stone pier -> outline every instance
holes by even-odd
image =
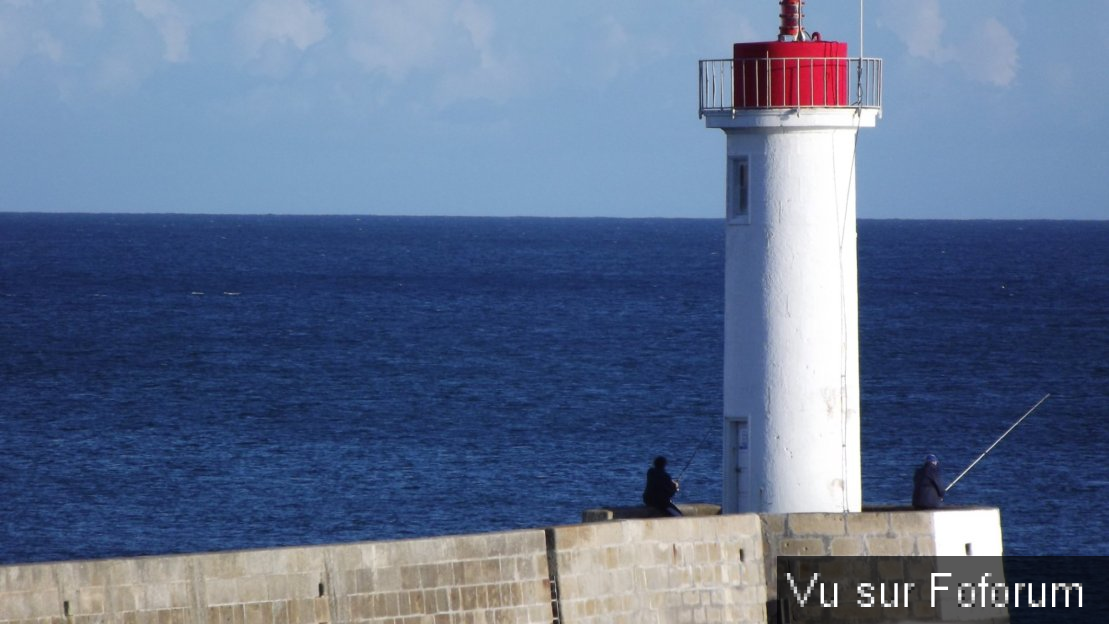
[[[882,509],[853,514],[722,515],[710,506],[691,508],[685,518],[621,518],[639,511],[591,510],[584,515],[601,521],[542,529],[406,540],[164,556],[0,566],[0,624],[412,624],[528,622],[573,623],[766,622],[776,603],[775,558],[779,555],[1001,555],[1000,514],[991,508],[920,511]]]

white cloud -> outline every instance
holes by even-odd
[[[596,42],[597,52],[595,59],[605,81],[611,80],[620,74],[622,69],[628,65],[634,65],[637,58],[631,36],[623,25],[610,15],[605,17],[602,21],[600,34]]]
[[[470,0],[463,0],[454,13],[455,21],[466,30],[473,45],[481,54],[483,61],[492,55],[492,49],[491,44],[493,35],[495,31],[495,20],[491,12],[487,9]]]
[[[104,27],[104,20],[101,0],[84,0],[78,4],[81,10],[80,21],[87,28],[94,30],[98,30]]]
[[[0,70],[6,70],[16,67],[28,57],[36,54],[35,36],[45,39],[50,35],[41,29],[28,8],[27,2],[11,0],[5,0],[0,6]]]
[[[247,59],[254,59],[262,55],[265,47],[271,43],[290,44],[302,52],[326,38],[329,33],[327,22],[327,13],[308,0],[257,0],[248,9],[239,22],[237,30],[238,38]]]
[[[514,60],[505,57],[496,50],[493,41],[496,28],[495,18],[489,10],[470,0],[463,0],[454,14],[454,22],[466,32],[471,45],[478,55],[477,65],[469,64],[446,76],[441,87],[441,95],[448,100],[467,99],[486,99],[502,102],[510,98],[521,89],[526,87],[522,71]]]
[[[602,84],[606,84],[624,75],[636,72],[639,68],[668,54],[669,43],[658,34],[647,34],[629,29],[624,20],[610,14],[600,17],[595,24],[592,32],[588,33],[590,54],[587,67]]]
[[[403,79],[410,71],[444,65],[451,57],[450,51],[455,24],[451,18],[451,3],[447,0],[416,0],[410,3],[393,0],[372,0],[368,2],[348,2],[348,11],[352,19],[352,30],[346,51],[356,62],[369,71],[381,71],[394,80]]]
[[[170,0],[134,0],[135,9],[146,18],[154,23],[165,45],[164,59],[169,62],[174,63],[187,61],[189,56],[189,26],[186,18],[179,8]]]
[[[61,61],[63,57],[64,49],[63,43],[47,31],[37,31],[32,36],[35,53],[46,58],[52,62],[57,63]]]
[[[1019,48],[1017,40],[1003,24],[991,15],[983,17],[971,15],[969,6],[962,3],[943,5],[937,0],[888,0],[880,4],[879,25],[891,31],[905,44],[909,55],[940,65],[953,63],[961,67],[970,79],[1003,87],[1011,85],[1016,78],[1019,67]],[[950,34],[942,10],[942,6],[954,6],[958,12],[961,24],[968,27],[962,36],[957,38]]]
[[[128,58],[117,56],[109,56],[100,60],[91,75],[92,82],[97,89],[106,92],[118,94],[133,91],[141,83],[142,75]]]
[[[12,20],[6,16],[0,16],[0,69],[8,69],[18,65],[27,53],[27,45],[22,36],[22,29]]]
[[[910,55],[940,63],[948,62],[955,52],[943,44],[943,35],[947,24],[942,15],[938,0],[888,0],[881,5],[882,10],[879,22],[884,27],[894,32],[905,44]]]
[[[1004,87],[1012,84],[1018,74],[1018,43],[1008,29],[992,17],[987,19],[984,25],[979,31],[980,37],[972,40],[963,48],[963,66],[967,73],[978,80]]]
[[[460,100],[483,99],[503,102],[523,87],[519,62],[498,52],[496,44],[497,24],[494,13],[485,5],[474,0],[415,0],[408,2],[393,0],[352,1],[345,4],[344,22],[350,26],[346,49],[347,55],[366,71],[380,74],[396,84],[405,81],[415,72],[426,72],[431,77],[439,104],[446,105]]]

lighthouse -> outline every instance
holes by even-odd
[[[803,0],[781,0],[777,40],[734,44],[731,58],[700,61],[700,114],[708,128],[719,128],[726,134],[726,244],[723,409],[724,426],[723,505],[724,512],[859,512],[862,506],[856,233],[856,144],[860,129],[874,127],[881,113],[881,60],[848,56],[847,44],[829,40],[803,26]]]

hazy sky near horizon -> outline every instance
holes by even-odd
[[[634,0],[535,2],[508,0],[0,0],[0,211],[696,217],[723,216],[725,136],[697,119],[697,60],[728,57],[733,42],[773,40],[778,28],[777,0]],[[884,110],[876,128],[862,130],[858,145],[858,211],[861,218],[1109,218],[1109,70],[1109,1],[871,0],[863,6],[863,54],[884,59]],[[807,0],[805,27],[859,51],[860,3],[856,0]]]

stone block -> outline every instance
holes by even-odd
[[[427,603],[429,608],[433,607],[433,613],[443,613],[451,611],[450,602],[449,590],[445,588],[437,588],[430,593],[427,599]]]
[[[375,575],[376,586],[375,591],[382,592],[393,592],[398,591],[402,588],[401,575],[399,568],[391,567],[387,568],[378,569]]]
[[[874,536],[866,539],[866,545],[867,555],[874,556],[900,556],[908,553],[902,552],[902,542],[900,538],[894,537],[882,537]]]
[[[40,591],[12,591],[0,592],[0,622],[18,621],[50,617],[56,615],[62,615],[62,600],[59,593],[51,588]]]
[[[887,512],[865,512],[861,513],[847,514],[847,531],[848,535],[858,536],[883,535],[887,534],[890,530],[890,514]]]
[[[185,578],[185,573],[174,574],[173,565],[174,558],[170,557],[159,558],[155,557],[139,558],[134,560],[134,574],[137,582],[148,584],[159,584],[174,580]],[[234,555],[228,554],[228,558],[235,559]],[[235,573],[242,573],[236,567]]]
[[[593,528],[601,525],[593,524],[591,525],[580,525],[556,527],[552,529],[555,533],[555,543],[559,553],[570,552],[593,542]]]
[[[137,606],[134,587],[129,585],[111,587],[108,596],[108,603],[105,607],[113,613],[121,613],[135,610]]]
[[[786,514],[763,514],[758,516],[761,526],[761,532],[764,540],[772,547],[785,535],[786,527]]]
[[[42,599],[43,592],[19,591],[7,591],[0,593],[0,621],[17,621],[41,618],[52,614],[52,609],[42,608],[48,605],[41,605],[36,609],[35,602]],[[56,604],[61,605],[60,599]]]
[[[68,562],[60,565],[70,569],[70,576],[74,584],[81,587],[92,586],[105,586],[108,582],[107,567],[98,561],[84,561],[80,562]]]
[[[260,602],[270,599],[267,584],[267,577],[251,575],[240,578],[236,581],[235,588],[236,593],[234,602]]]
[[[914,550],[913,554],[923,556],[931,557],[936,555],[936,550],[935,539],[931,536],[919,536],[915,538]]]
[[[203,574],[206,578],[215,579],[235,579],[240,577],[245,574],[235,553],[220,553],[208,555],[200,559],[200,566]],[[143,578],[140,570],[136,570],[136,576]]]
[[[934,523],[932,515],[933,512],[927,511],[899,511],[901,512],[890,512],[890,528],[893,533],[899,535],[911,535],[915,536],[924,535],[930,535],[933,533]]]
[[[479,594],[483,593],[482,587],[475,585],[461,587],[461,608],[465,611],[474,611],[479,608],[479,602],[484,602],[484,597],[479,598]]]
[[[105,590],[101,587],[83,587],[76,592],[77,599],[72,607],[71,613],[75,615],[86,615],[101,614],[105,612],[106,603]]]
[[[318,577],[320,572],[325,566],[325,557],[326,549],[321,547],[306,547],[302,548],[296,548],[286,549],[290,574],[297,573],[305,574],[308,573],[313,573]]]
[[[306,604],[304,600],[297,599],[295,600],[290,600],[286,602],[287,615],[289,624],[310,624],[314,617],[314,607],[309,603]],[[237,618],[234,624],[240,624]]]
[[[487,591],[488,595],[489,604],[491,608],[502,608],[515,606],[510,588],[513,583],[497,583],[499,584],[490,585]]]
[[[787,535],[794,537],[817,536],[838,536],[846,534],[845,515],[832,513],[794,513],[787,516]]]
[[[401,585],[400,589],[408,590],[420,587],[420,571],[418,566],[412,565],[408,565],[399,567],[400,581]]]
[[[385,614],[386,606],[386,598],[387,594],[379,592],[367,597],[368,601],[363,603],[363,606],[368,609],[369,614],[375,617],[380,617]]]
[[[497,559],[487,559],[480,562],[480,582],[485,584],[498,582],[502,580],[500,576],[500,561]]]
[[[898,538],[900,542],[900,556],[910,556],[916,553],[916,537],[912,536],[899,536]]]
[[[364,551],[361,545],[355,544],[331,547],[328,551],[332,559],[337,570],[353,570],[365,567],[365,563],[363,555]],[[280,570],[284,570],[288,568],[287,557],[287,553],[280,553],[287,559],[283,562],[279,560],[275,562],[276,569]]]
[[[238,553],[239,561],[244,576],[259,576],[271,573],[275,570],[275,551],[271,550],[256,550],[252,551],[245,551]]]
[[[264,577],[265,588],[267,599],[272,601],[279,600],[285,600],[298,597],[292,589],[289,576],[283,573],[276,573],[271,575]]]
[[[272,624],[272,607],[267,603],[252,603],[244,605],[244,624]],[[268,608],[263,613],[263,604]]]
[[[620,522],[596,524],[591,532],[590,545],[594,547],[599,547],[619,544],[624,542],[625,533],[624,528],[627,523]]]
[[[482,555],[483,558],[498,558],[510,554],[507,544],[508,543],[504,533],[493,533],[484,535],[484,551]]]
[[[225,605],[234,603],[237,599],[238,594],[235,579],[214,578],[210,578],[205,581],[205,586],[208,604],[213,605]],[[144,596],[143,603],[140,608],[146,605]]]
[[[485,562],[481,560],[476,559],[462,562],[461,571],[462,569],[461,582],[466,585],[476,585],[484,582],[483,566]]]
[[[542,530],[529,530],[525,531],[515,531],[505,534],[506,544],[506,549],[505,556],[519,556],[526,553],[541,553],[546,551],[545,532]]]
[[[453,582],[453,567],[448,564],[436,563],[423,566],[421,569],[421,579],[422,587],[427,588],[434,588],[446,586]]]
[[[520,582],[530,582],[538,580],[547,580],[549,575],[549,570],[546,557],[522,557],[514,560],[515,575],[514,578]]]
[[[108,584],[116,586],[129,585],[134,585],[141,581],[135,574],[134,561],[129,559],[115,559],[102,561],[108,577]],[[195,561],[201,557],[190,557],[192,567],[198,565]]]
[[[181,609],[176,608],[172,609],[168,609],[160,610],[157,615],[157,620],[158,624],[186,624],[188,612],[186,609]]]
[[[139,611],[154,611],[171,607],[171,600],[169,586],[162,583],[153,583],[140,586],[141,590],[141,598],[137,599]]]
[[[691,542],[700,539],[701,535],[700,530],[701,520],[697,518],[672,518],[667,526],[669,528],[673,527],[672,538],[684,542]]]
[[[335,611],[336,615],[336,622],[355,622],[364,619],[366,615],[370,611],[371,597],[367,595],[352,595],[348,597],[340,597],[337,602]]]
[[[462,536],[453,538],[454,549],[456,557],[461,560],[470,560],[479,559],[485,557],[487,553],[487,547],[486,540],[480,536]]]
[[[830,540],[829,550],[829,554],[833,556],[862,556],[865,551],[862,540],[858,537],[837,537]]]
[[[7,567],[0,567],[0,597],[4,597],[15,594],[16,592],[29,591],[33,586],[31,579],[32,573],[36,566],[9,566]],[[0,611],[1,616],[4,611]]]
[[[790,538],[779,541],[779,556],[818,556],[827,554],[823,540],[819,538]]]
[[[677,587],[691,587],[693,583],[693,577],[692,572],[688,567],[682,566],[671,566],[669,569],[669,579],[668,586],[672,588]]]
[[[290,624],[289,613],[289,601],[285,600],[280,600],[272,602],[273,620],[273,624]]]

